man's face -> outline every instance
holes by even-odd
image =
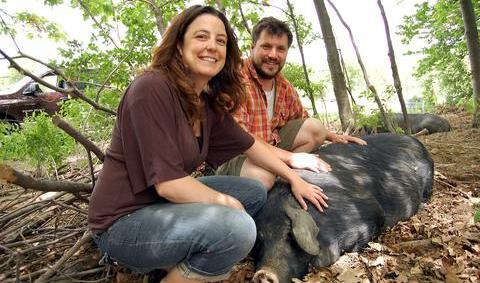
[[[251,53],[251,57],[255,68],[260,78],[265,79],[271,79],[275,77],[277,73],[281,71],[285,63],[288,51],[288,38],[286,34],[279,36],[270,34],[264,29],[260,34],[260,35],[256,43],[252,46]]]

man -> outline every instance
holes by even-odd
[[[304,109],[297,93],[290,82],[285,79],[280,72],[285,63],[288,51],[293,39],[292,33],[284,22],[272,17],[262,19],[253,29],[251,55],[244,63],[242,71],[246,85],[247,101],[235,114],[235,118],[240,125],[256,138],[268,144],[273,153],[292,168],[307,169],[317,172],[331,170],[330,166],[316,155],[307,153],[323,144],[325,140],[335,143],[340,142],[344,143],[353,142],[363,146],[367,143],[361,139],[345,135],[338,135],[327,130],[319,120],[309,117]],[[275,175],[255,165],[243,155],[241,155],[224,164],[218,169],[217,174],[236,175],[253,178],[259,180],[269,189],[274,185]]]

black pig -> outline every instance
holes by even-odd
[[[321,187],[329,198],[329,207],[322,214],[310,203],[307,211],[302,210],[292,195],[288,184],[279,180],[269,194],[267,204],[257,216],[258,239],[253,254],[257,270],[254,277],[254,282],[277,283],[291,282],[291,278],[302,278],[307,272],[309,263],[316,267],[327,266],[333,263],[345,252],[356,251],[366,246],[371,239],[399,221],[405,220],[417,212],[422,202],[427,201],[431,193],[433,178],[433,162],[424,146],[415,138],[401,135],[380,134],[362,137],[369,143],[366,147],[353,144],[333,144],[319,149],[318,154],[333,167],[331,173],[314,173],[310,171],[298,171],[305,180]]]
[[[417,133],[426,128],[430,134],[438,132],[446,132],[451,130],[450,123],[445,119],[437,115],[424,113],[426,114],[408,114],[408,118],[411,126],[412,133]],[[400,127],[406,129],[404,118],[402,113],[395,113],[393,117],[394,123]]]

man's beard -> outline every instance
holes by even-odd
[[[265,73],[261,68],[261,64],[256,63],[254,60],[252,60],[253,64],[254,67],[256,71],[258,76],[262,79],[263,79],[267,80],[275,78],[276,75],[280,72],[283,67],[279,65],[278,71],[276,72],[272,75]],[[262,62],[263,64],[263,61]]]

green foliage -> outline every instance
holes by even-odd
[[[292,83],[297,90],[301,90],[305,93],[312,93],[315,97],[319,98],[324,97],[326,87],[324,83],[320,82],[310,82],[310,90],[305,77],[302,65],[294,63],[286,63],[282,71],[286,79]],[[312,69],[308,69],[309,77],[312,78],[314,74]]]
[[[18,34],[23,34],[31,39],[46,36],[50,39],[56,42],[66,40],[66,35],[59,26],[59,25],[51,21],[45,17],[43,17],[29,11],[18,11],[11,13],[0,8],[0,12],[2,15],[2,21],[0,21],[0,34],[8,34],[15,37]],[[3,3],[7,3],[7,0],[3,1]],[[56,2],[52,0],[49,2]]]
[[[35,112],[30,116],[28,116],[23,124],[21,129],[3,125],[1,127],[0,140],[0,144],[2,148],[0,152],[0,159],[9,160],[25,160],[38,167],[43,164],[48,164],[49,168],[54,168],[58,167],[68,154],[71,154],[75,148],[75,141],[52,123],[50,117],[46,114],[42,112]]]
[[[480,210],[477,210],[475,214],[474,215],[474,222],[480,222]]]
[[[455,105],[459,108],[464,108],[468,113],[472,114],[475,112],[474,105],[474,100],[473,95],[472,97],[466,98],[462,98],[457,101]]]
[[[355,90],[360,88],[363,89],[365,88],[365,81],[364,83],[363,75],[359,66],[357,65],[346,65],[345,72],[348,77],[348,85],[353,93]]]
[[[255,24],[259,21],[264,10],[262,4],[257,3],[261,1],[251,0],[253,1],[241,1],[242,9],[245,22],[240,13],[239,1],[235,0],[221,0],[219,6],[217,0],[205,0],[204,3],[215,7],[221,10],[223,10],[230,23],[234,29],[238,39],[238,44],[241,50],[244,54],[248,54],[251,46],[251,36],[244,24],[248,25],[249,29],[251,30]]]
[[[428,43],[419,50],[413,50],[409,53],[415,53],[422,54],[423,58],[419,61],[416,71],[415,76],[420,77],[434,78],[438,81],[441,88],[442,94],[446,96],[448,104],[454,104],[460,99],[466,97],[470,97],[472,93],[471,80],[467,65],[468,59],[468,51],[464,35],[464,28],[463,21],[458,1],[446,0],[441,0],[437,1],[426,1],[416,6],[417,10],[415,14],[404,18],[404,23],[401,27],[402,40],[404,44],[409,44],[413,46],[416,40],[421,39]],[[472,1],[477,15],[480,13],[480,1]]]
[[[367,113],[363,106],[353,105],[353,111],[357,127],[372,132],[386,132],[387,128],[381,116],[381,114],[378,108],[376,108],[368,112]],[[393,124],[396,133],[401,134],[405,134],[405,132],[400,126]],[[385,114],[392,122],[393,115],[392,111]]]
[[[365,108],[361,106],[355,105],[353,105],[353,111],[356,123],[357,126],[362,127],[366,127],[364,128],[375,130],[383,126],[383,124],[381,120],[380,113],[378,109],[373,110],[368,113],[365,112]]]
[[[422,95],[423,99],[423,107],[422,112],[433,113],[435,112],[436,105],[437,103],[437,99],[435,93],[435,91],[433,85],[433,79],[431,78],[427,78],[427,79],[423,81],[422,85],[423,85]]]

